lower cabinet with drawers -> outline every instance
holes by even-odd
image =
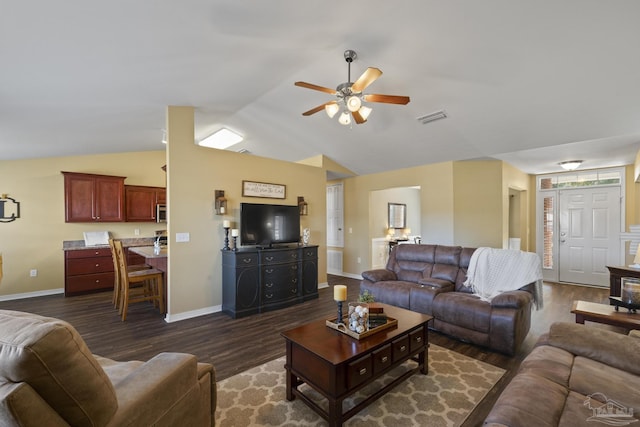
[[[110,248],[102,248],[71,250],[65,251],[65,296],[70,296],[85,293],[97,291],[113,289],[114,283],[114,265],[112,259]]]
[[[255,248],[243,248],[236,251],[222,250],[223,274],[223,298],[222,311],[234,318],[241,317],[294,305],[318,297],[317,282],[318,273],[317,262],[317,246],[297,246],[293,247],[265,249]]]

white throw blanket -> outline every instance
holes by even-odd
[[[516,290],[530,283],[535,283],[535,288],[533,294],[535,304],[537,309],[541,309],[543,305],[541,260],[537,254],[518,250],[498,249],[486,247],[476,248],[472,255],[467,273],[467,279],[463,284],[471,287],[474,293],[484,300],[488,301],[503,292]]]

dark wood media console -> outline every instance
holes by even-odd
[[[242,248],[236,251],[222,249],[223,277],[223,298],[222,311],[233,318],[237,318],[290,306],[318,297],[318,246],[293,246],[295,247],[261,248]]]

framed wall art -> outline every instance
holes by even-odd
[[[250,181],[242,180],[242,196],[247,197],[254,197],[267,198],[282,199],[286,198],[286,185],[267,183]]]

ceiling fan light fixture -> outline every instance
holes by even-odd
[[[365,120],[367,120],[368,117],[372,111],[372,108],[365,106],[361,106],[359,110],[359,113],[361,117]]]
[[[333,118],[338,112],[340,108],[337,103],[330,103],[325,105],[325,110],[327,114],[330,118]]]
[[[345,125],[349,125],[351,122],[351,118],[349,113],[345,111],[340,116],[338,120],[340,124]]]
[[[576,169],[580,166],[583,161],[581,160],[572,160],[568,161],[560,162],[559,164],[563,169],[567,171],[571,171]]]
[[[361,100],[358,96],[354,96],[352,95],[347,99],[346,104],[349,111],[354,112],[359,110],[362,104]]]

